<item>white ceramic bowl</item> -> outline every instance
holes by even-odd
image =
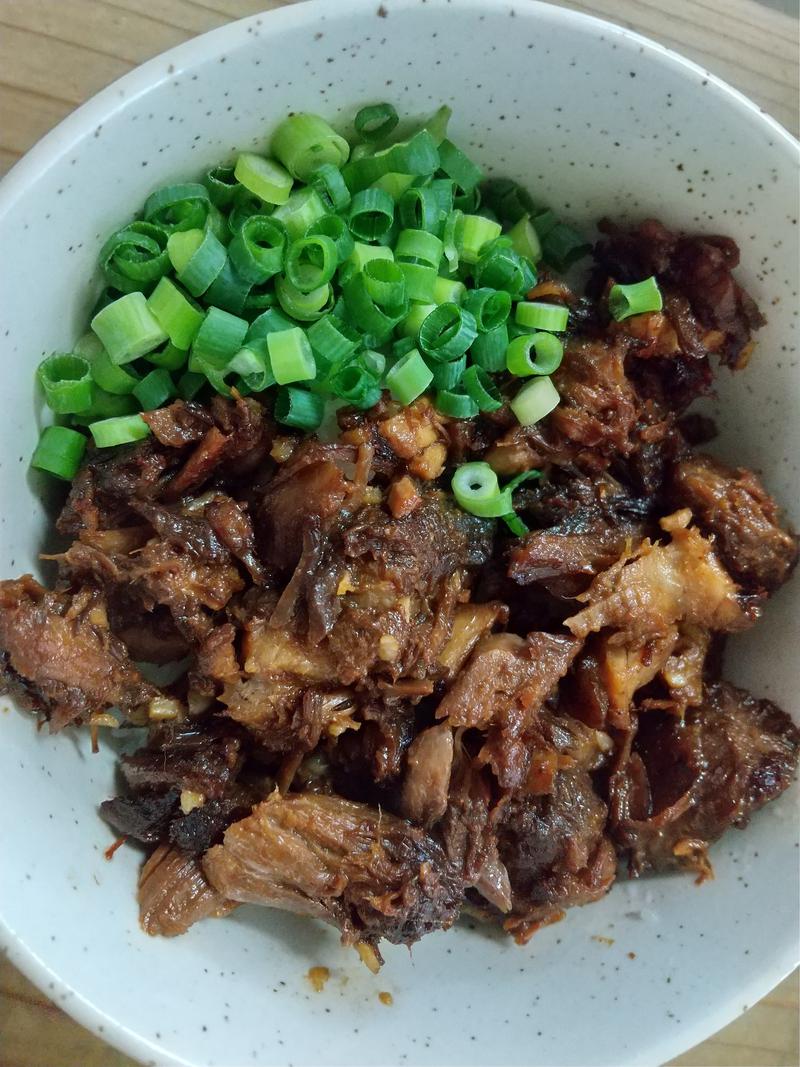
[[[454,106],[453,135],[492,171],[512,175],[580,225],[604,215],[638,217],[654,214],[677,226],[731,234],[743,249],[742,278],[770,316],[749,371],[735,380],[720,376],[721,450],[758,469],[797,522],[800,386],[796,349],[796,143],[752,104],[702,70],[634,34],[573,12],[521,0],[334,0],[287,8],[221,28],[141,67],[81,108],[27,155],[0,187],[0,293],[2,492],[0,575],[35,570],[47,519],[26,464],[37,434],[32,371],[42,354],[71,342],[84,329],[100,241],[161,183],[195,174],[238,149],[264,146],[271,127],[290,109],[309,109],[343,122],[362,102],[390,98],[402,113],[422,115],[444,101]],[[655,1064],[698,1042],[756,1001],[794,966],[798,941],[798,859],[793,799],[785,797],[712,851],[718,878],[698,889],[687,876],[619,883],[607,898],[538,933],[527,948],[468,926],[424,939],[411,953],[390,947],[381,977],[374,979],[324,926],[247,907],[224,921],[208,921],[176,941],[148,939],[138,928],[134,891],[139,854],[122,848],[110,864],[102,856],[110,837],[95,808],[112,789],[113,752],[91,756],[85,736],[36,734],[28,716],[3,715],[0,754],[0,934],[13,961],[75,1018],[139,1059],[170,1064]],[[728,659],[732,676],[798,712],[798,583],[773,601],[762,626],[736,642]],[[315,963],[332,968],[326,991],[315,995],[303,975]],[[392,992],[392,1008],[377,1002],[378,990]]]

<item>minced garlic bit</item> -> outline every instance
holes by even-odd
[[[393,1003],[393,999],[392,994],[386,991],[382,991],[378,993],[378,998],[381,1003],[387,1006],[391,1006]]]
[[[364,942],[357,942],[355,947],[362,961],[373,974],[378,974],[381,964],[374,947]]]
[[[180,806],[183,813],[188,814],[193,810],[204,805],[206,799],[203,793],[190,790],[183,790],[180,795]]]
[[[328,967],[322,966],[315,966],[310,968],[306,976],[310,982],[315,992],[321,992],[330,977],[330,971]]]
[[[352,581],[352,577],[349,571],[345,571],[340,580],[336,590],[336,596],[342,596],[355,590],[355,586]]]
[[[400,647],[397,640],[393,635],[385,634],[380,637],[378,647],[378,655],[380,659],[386,662],[390,662],[396,660],[400,651]]]
[[[148,706],[148,715],[151,721],[171,721],[177,719],[182,718],[184,714],[184,709],[182,703],[176,699],[162,696],[152,698]]]
[[[119,729],[120,723],[114,716],[109,713],[95,712],[91,714],[89,722],[92,727],[106,727],[112,729]]]

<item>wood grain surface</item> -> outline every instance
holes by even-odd
[[[146,59],[197,34],[258,11],[281,6],[282,0],[0,0],[0,176],[39,138],[87,98]],[[639,31],[679,51],[737,86],[796,135],[799,115],[797,21],[749,0],[572,0],[562,5],[596,14]],[[91,1036],[53,1005],[6,961],[0,959],[0,1067],[134,1067],[132,1061]],[[796,972],[761,1002],[720,1033],[673,1062],[682,1067],[797,1067],[799,1062],[800,981]]]

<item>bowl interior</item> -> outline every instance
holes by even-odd
[[[513,175],[559,212],[587,228],[600,216],[635,219],[653,215],[679,227],[730,234],[743,248],[742,279],[769,316],[748,372],[719,378],[720,453],[757,469],[797,522],[800,382],[796,347],[796,151],[790,139],[748,104],[701,72],[628,33],[576,14],[534,3],[423,0],[338,2],[297,6],[225,28],[154,61],[101,95],[37,148],[0,189],[0,247],[14,251],[0,262],[0,341],[3,356],[0,575],[39,569],[36,557],[47,537],[46,492],[27,467],[39,421],[31,371],[44,353],[70,345],[82,331],[97,283],[95,264],[100,243],[161,183],[194,176],[240,149],[265,148],[271,127],[290,110],[316,110],[344,128],[362,102],[389,99],[403,115],[422,116],[444,102],[453,106],[452,135],[491,173]],[[608,898],[537,934],[527,949],[467,924],[406,950],[390,948],[380,978],[371,977],[331,931],[313,923],[248,907],[172,941],[148,939],[138,928],[134,893],[139,854],[123,847],[109,863],[102,854],[112,837],[95,812],[112,787],[114,752],[91,756],[85,736],[37,734],[27,716],[3,714],[0,756],[0,917],[11,953],[67,1009],[139,1058],[186,1064],[264,1063],[658,1063],[706,1036],[760,996],[791,967],[798,939],[796,826],[790,797],[763,812],[745,834],[733,833],[712,851],[717,879],[697,889],[688,877],[621,882]],[[730,645],[728,674],[798,713],[799,595],[795,584],[776,597],[759,628]],[[332,978],[317,995],[303,976],[316,963],[330,966]],[[391,1009],[378,1002],[379,989],[393,993]]]

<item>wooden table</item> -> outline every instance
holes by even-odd
[[[0,176],[42,135],[85,99],[146,59],[194,35],[261,10],[281,6],[282,0],[0,0]],[[797,22],[749,0],[590,0],[565,4],[622,23],[678,49],[744,91],[795,134],[798,128]],[[0,961],[0,1067],[133,1067],[132,1062],[87,1033],[52,1004],[5,961]],[[714,1038],[674,1061],[695,1067],[796,1067],[798,1061],[799,981],[796,973],[764,1000]]]

